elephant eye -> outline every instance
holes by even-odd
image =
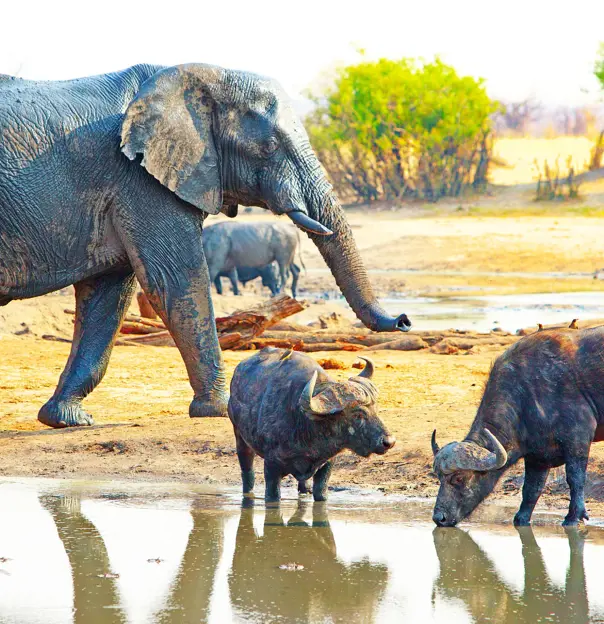
[[[279,143],[277,139],[273,136],[271,136],[262,147],[261,150],[263,156],[268,157],[272,155],[279,147]]]

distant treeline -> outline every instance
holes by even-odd
[[[429,63],[406,58],[397,61],[385,59],[374,62],[365,61],[339,69],[331,86],[319,94],[310,94],[316,108],[304,119],[310,139],[338,193],[346,202],[365,202],[408,198],[434,201],[445,196],[459,196],[468,190],[481,191],[486,186],[492,157],[493,134],[522,136],[590,135],[597,139],[604,125],[604,110],[597,107],[574,107],[547,109],[533,99],[502,103],[489,99],[482,80],[458,75],[454,68],[437,59]],[[604,87],[604,45],[593,71]],[[601,158],[591,163],[601,163]]]

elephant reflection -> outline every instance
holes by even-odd
[[[79,497],[42,496],[39,501],[52,516],[68,557],[72,573],[74,597],[74,624],[123,623],[128,619],[120,603],[120,599],[115,580],[98,576],[110,572],[120,572],[112,569],[103,539],[93,523],[81,514]],[[202,623],[208,621],[210,601],[216,571],[222,552],[223,536],[223,522],[221,516],[192,510],[193,524],[177,576],[172,585],[172,591],[163,609],[154,617],[156,622]]]
[[[280,508],[267,508],[264,520],[264,533],[262,537],[256,534],[253,524],[253,503],[242,509],[236,540],[235,552],[229,577],[229,586],[233,611],[243,617],[264,622],[278,621],[305,622],[313,620],[357,622],[374,622],[375,611],[388,582],[388,570],[384,565],[371,563],[366,560],[347,565],[337,559],[335,540],[322,504],[314,503],[312,525],[303,520],[308,503],[300,502],[296,511],[285,525]],[[296,571],[284,570],[280,566],[292,563],[303,565],[304,569]]]
[[[548,576],[541,551],[530,527],[519,527],[517,531],[521,540],[525,574],[524,592],[520,595],[512,589],[500,578],[492,561],[466,532],[459,529],[435,529],[433,534],[435,547],[440,564],[440,574],[435,583],[435,592],[449,598],[462,599],[476,624],[484,622],[493,622],[514,624],[544,621],[566,624],[585,624],[590,621],[583,560],[583,553],[585,536],[575,529],[566,531],[571,555],[564,588],[557,587]]]
[[[198,510],[193,510],[193,528],[190,533],[186,548],[177,577],[173,585],[173,591],[165,609],[156,620],[161,623],[178,622],[183,624],[208,622],[210,602],[216,572],[222,552],[223,542],[223,521],[221,516]]]
[[[93,624],[101,621],[108,624],[125,622],[126,618],[122,610],[117,608],[120,602],[114,580],[109,578],[100,578],[99,574],[105,574],[111,570],[108,554],[103,540],[96,528],[80,511],[80,497],[45,495],[40,497],[40,503],[51,515],[55,523],[59,537],[63,544],[68,557],[72,573],[74,597],[74,624]]]

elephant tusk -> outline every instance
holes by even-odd
[[[295,225],[304,231],[310,233],[322,236],[329,236],[333,234],[331,230],[327,228],[301,211],[293,211],[286,214],[292,220]]]

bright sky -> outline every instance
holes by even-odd
[[[343,62],[355,62],[356,48],[363,47],[370,58],[416,56],[431,59],[436,53],[462,73],[486,78],[491,96],[510,100],[533,96],[550,105],[593,103],[603,98],[592,72],[599,42],[604,40],[604,0],[363,0],[190,0],[96,0],[13,0],[3,3],[1,14],[3,30],[0,40],[0,73],[16,74],[26,78],[51,79],[68,78],[111,71],[142,62],[169,65],[194,61],[253,71],[277,78],[295,100],[301,98],[300,92],[319,80],[321,73]]]

